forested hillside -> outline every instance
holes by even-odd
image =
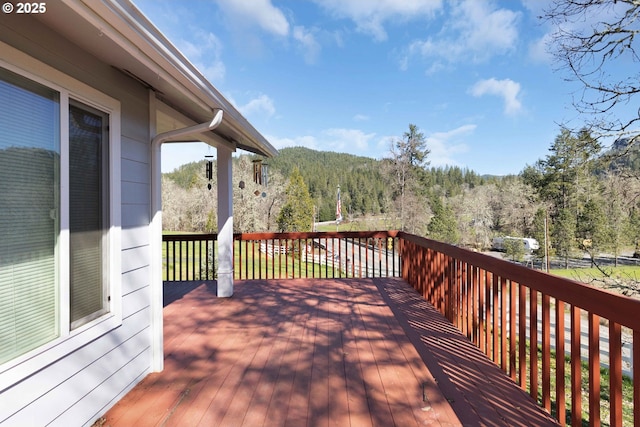
[[[274,177],[286,178],[290,176],[294,168],[298,167],[316,207],[316,220],[321,221],[335,220],[337,188],[340,185],[342,205],[345,215],[357,216],[385,214],[390,211],[392,202],[388,176],[385,176],[385,161],[362,156],[334,152],[318,151],[302,147],[290,147],[279,150],[278,156],[263,161],[268,165],[270,180]],[[450,197],[461,194],[464,188],[480,185],[489,181],[495,182],[501,178],[483,178],[471,171],[455,167],[426,169],[424,177],[424,187],[432,190],[438,195]],[[205,160],[184,165],[173,172],[164,174],[164,178],[169,179],[179,187],[186,190],[204,184]],[[234,174],[240,173],[240,159],[235,157]],[[244,159],[253,160],[258,156],[244,155]]]
[[[280,150],[279,155],[268,161],[271,170],[285,177],[289,176],[295,167],[298,168],[318,209],[318,218],[322,221],[335,219],[335,214],[337,187],[340,186],[342,203],[345,211],[353,215],[378,214],[385,211],[388,201],[386,197],[386,183],[381,173],[380,161],[370,158],[341,153],[317,151],[301,147],[291,147]]]
[[[343,217],[346,223],[373,216],[380,219],[378,227],[401,229],[438,240],[480,249],[490,247],[492,237],[508,235],[535,238],[542,242],[545,237],[545,217],[550,248],[555,253],[566,258],[582,251],[619,253],[635,248],[640,238],[640,172],[638,149],[620,140],[606,151],[585,131],[573,133],[563,129],[550,146],[549,155],[527,167],[517,176],[480,176],[474,172],[456,167],[433,168],[428,165],[428,150],[419,144],[412,144],[410,139],[399,141],[388,157],[380,160],[348,154],[318,151],[300,147],[283,148],[274,159],[262,159],[268,166],[268,186],[253,183],[253,162],[258,157],[246,154],[234,158],[234,231],[278,231],[286,222],[278,222],[282,207],[289,206],[287,187],[295,169],[299,170],[297,194],[308,192],[313,208],[312,216],[315,221],[335,221],[337,189],[340,185]],[[207,190],[204,161],[185,165],[163,177],[164,227],[173,231],[216,231],[216,192]]]

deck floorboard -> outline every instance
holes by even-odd
[[[103,426],[311,426],[524,426],[541,427],[557,424],[460,333],[401,279],[305,279],[237,281],[233,298],[216,299],[215,283],[166,283],[164,317],[165,369],[146,378],[104,415]]]

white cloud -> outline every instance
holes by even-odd
[[[542,16],[545,12],[547,10],[552,6],[553,0],[521,0],[521,2],[526,9],[535,17]]]
[[[299,146],[308,148],[318,150],[318,144],[315,137],[311,136],[302,136],[290,138],[283,138],[272,136],[265,135],[266,139],[271,142],[273,146],[277,149],[281,149],[287,147],[295,147]]]
[[[550,41],[551,35],[552,34],[548,33],[540,38],[530,43],[529,48],[529,57],[534,63],[538,63],[547,64],[551,63],[553,59],[552,55],[548,51],[547,46]]]
[[[508,115],[513,115],[519,113],[522,109],[522,104],[518,98],[520,93],[520,84],[509,79],[499,80],[492,78],[491,79],[481,80],[475,83],[474,85],[470,90],[471,95],[478,97],[486,95],[492,95],[502,97],[504,104],[504,113]]]
[[[256,26],[269,33],[280,36],[287,36],[289,33],[289,23],[282,11],[273,5],[270,0],[217,0],[221,9],[233,22],[230,23],[232,27],[240,27],[244,28]]]
[[[360,114],[356,114],[353,118],[353,120],[357,122],[368,121],[370,120],[370,117],[366,115]]]
[[[222,42],[215,34],[197,29],[190,32],[195,42],[179,39],[176,43],[177,47],[200,71],[209,80],[213,82],[219,82],[224,79],[226,71],[225,66],[221,59],[222,51]]]
[[[308,30],[301,26],[295,26],[293,32],[293,38],[298,41],[301,48],[303,52],[303,55],[307,64],[313,64],[317,61],[321,48],[320,44],[316,40],[315,36]]]
[[[462,61],[483,62],[496,55],[504,54],[514,50],[518,39],[518,24],[521,13],[506,9],[496,9],[492,3],[474,0],[466,0],[452,5],[451,12],[439,33],[424,40],[416,40],[407,47],[405,57],[401,59],[401,66],[406,66],[409,57],[418,55],[431,61],[438,58],[450,63],[456,63]]]
[[[345,152],[349,152],[360,155],[366,155],[369,150],[369,142],[375,137],[375,133],[371,133],[367,134],[360,130],[356,129],[349,129],[333,128],[323,131],[323,134],[328,137],[326,141],[327,147],[330,151]]]
[[[330,128],[319,132],[317,137],[308,135],[281,138],[267,135],[267,139],[278,149],[294,146],[300,146],[316,150],[331,151],[335,152],[348,153],[363,156],[372,156],[372,152],[378,148],[371,144],[376,135],[375,133],[366,133],[357,129]]]
[[[318,4],[335,16],[352,20],[356,25],[358,31],[371,35],[378,41],[383,41],[387,39],[387,34],[384,28],[385,22],[396,20],[406,20],[426,16],[430,17],[442,8],[442,0],[366,0],[313,0]]]
[[[476,125],[464,125],[455,129],[444,132],[435,132],[426,138],[427,147],[430,151],[428,158],[430,165],[435,167],[450,166],[460,166],[459,162],[455,160],[455,154],[463,153],[468,151],[468,145],[462,141],[476,130]]]
[[[242,106],[237,107],[240,112],[244,115],[248,117],[254,116],[258,114],[263,114],[269,117],[273,116],[275,113],[275,107],[272,99],[266,95],[263,94],[253,99],[246,104]]]

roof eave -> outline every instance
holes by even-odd
[[[137,64],[132,63],[130,68],[143,67],[150,73],[167,82],[192,104],[187,106],[189,115],[200,121],[210,120],[215,109],[220,108],[225,112],[222,129],[228,129],[235,136],[226,135],[220,130],[215,131],[219,136],[232,142],[242,149],[269,157],[275,156],[278,152],[202,74],[129,0],[103,0],[99,1],[61,0],[89,23],[101,32],[102,36],[108,37],[124,51],[128,53],[131,61],[137,61]],[[154,82],[148,82],[152,88]]]

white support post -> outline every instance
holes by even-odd
[[[221,147],[217,149],[217,180],[218,202],[218,260],[217,283],[217,297],[231,297],[233,294],[233,278],[234,274],[233,265],[233,201],[232,166],[232,152],[225,148]]]

